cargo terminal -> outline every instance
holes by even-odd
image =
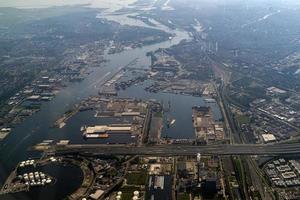
[[[77,107],[77,111],[73,113],[80,112],[89,111],[94,118],[92,122],[87,122],[83,124],[80,129],[82,135],[84,139],[109,139],[113,140],[113,143],[123,143],[122,139],[116,139],[114,138],[120,135],[123,138],[127,138],[133,143],[137,142],[138,143],[142,142],[143,138],[145,138],[144,134],[148,134],[147,130],[150,122],[149,118],[151,110],[151,103],[140,100],[128,98],[104,98],[99,96],[95,96],[85,100]]]

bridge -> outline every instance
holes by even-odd
[[[89,144],[72,144],[61,146],[60,145],[52,146],[45,150],[45,152],[50,153],[62,154],[73,153],[84,153],[106,155],[133,155],[156,156],[177,156],[194,155],[198,153],[209,155],[283,155],[300,154],[300,143],[294,143],[292,144],[272,144],[274,145],[266,144],[238,144],[232,145],[228,144],[210,145],[201,146],[191,145],[176,145],[172,144],[148,146],[139,146],[117,145]]]

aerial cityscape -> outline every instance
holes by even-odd
[[[73,0],[12,0],[0,2],[0,199],[7,200],[214,200],[300,200],[300,2],[296,0]]]

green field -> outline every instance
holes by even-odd
[[[153,112],[153,117],[163,117],[163,113],[161,112],[155,112],[154,114]]]
[[[181,194],[178,194],[177,199],[180,200],[190,200],[190,198],[189,194],[185,193]]]
[[[132,200],[134,190],[135,191],[140,191],[140,188],[139,187],[129,186],[124,186],[126,187],[122,187],[120,190],[122,193],[122,200]]]
[[[129,185],[145,185],[145,184],[147,180],[147,172],[145,171],[140,171],[142,172],[137,172],[127,173],[126,178],[128,186]]]
[[[235,117],[236,117],[236,119],[240,125],[242,124],[246,124],[250,123],[250,118],[248,116],[242,115],[237,114]]]

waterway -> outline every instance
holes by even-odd
[[[120,53],[105,56],[110,61],[102,67],[94,68],[92,73],[84,80],[81,82],[71,84],[67,87],[61,90],[59,94],[51,101],[43,104],[40,111],[12,129],[14,130],[11,133],[0,145],[1,150],[0,155],[1,166],[0,169],[0,175],[2,178],[6,176],[8,170],[10,171],[12,167],[16,164],[16,162],[26,158],[31,155],[26,150],[32,145],[40,142],[46,138],[51,138],[55,133],[54,129],[48,128],[53,125],[54,121],[66,111],[72,108],[74,104],[78,103],[83,99],[92,95],[96,95],[101,85],[123,66],[137,58],[136,66],[144,68],[150,66],[150,58],[146,56],[147,52],[153,51],[159,48],[166,48],[179,43],[182,39],[189,39],[188,33],[178,30],[167,30],[177,35],[170,40],[169,40],[155,44],[142,47],[131,50],[124,51]]]
[[[51,101],[43,104],[40,111],[27,119],[23,122],[15,127],[11,133],[0,145],[0,183],[3,183],[8,174],[15,166],[18,162],[33,156],[37,156],[26,150],[31,146],[40,142],[45,139],[70,139],[75,138],[74,143],[80,137],[79,132],[80,123],[88,124],[84,121],[92,114],[87,112],[70,120],[70,124],[62,129],[58,129],[50,128],[56,119],[60,117],[63,113],[74,106],[74,104],[78,103],[83,99],[92,95],[97,95],[99,89],[101,85],[123,66],[138,58],[135,67],[145,68],[150,66],[150,58],[146,56],[146,52],[154,51],[160,48],[167,48],[178,43],[184,39],[190,39],[187,32],[180,30],[171,30],[165,27],[165,31],[174,34],[174,37],[170,40],[134,49],[111,55],[105,55],[109,61],[103,67],[94,68],[92,72],[83,82],[73,83],[62,89],[58,95]],[[134,86],[120,93],[121,96],[134,97],[146,99],[154,99],[163,100],[166,102],[170,100],[172,109],[171,113],[176,119],[176,124],[165,133],[176,138],[192,138],[194,131],[190,128],[185,128],[184,123],[191,124],[191,106],[196,105],[202,105],[203,101],[201,98],[197,97],[184,96],[172,94],[160,93],[155,94],[144,92],[142,88],[138,88]],[[64,188],[57,185],[57,192],[59,193],[60,188]],[[127,22],[127,18],[125,14],[123,22]],[[37,196],[41,199],[45,198],[42,196]],[[130,23],[134,22],[130,19]],[[135,24],[140,26],[140,23]],[[163,27],[163,25],[157,28]],[[101,17],[106,17],[102,15]]]
[[[191,139],[195,138],[195,134],[193,125],[192,120],[192,106],[211,106],[214,116],[215,120],[221,120],[222,116],[219,109],[217,104],[213,103],[209,105],[205,102],[203,98],[199,97],[196,97],[188,95],[183,95],[160,92],[156,93],[151,93],[144,90],[144,89],[148,84],[146,81],[145,83],[133,86],[123,91],[119,91],[119,96],[128,98],[132,97],[145,100],[154,99],[162,103],[166,108],[170,102],[170,111],[164,114],[164,125],[162,131],[162,137],[169,137],[175,139]],[[169,127],[167,125],[168,118],[175,119],[175,123]]]

